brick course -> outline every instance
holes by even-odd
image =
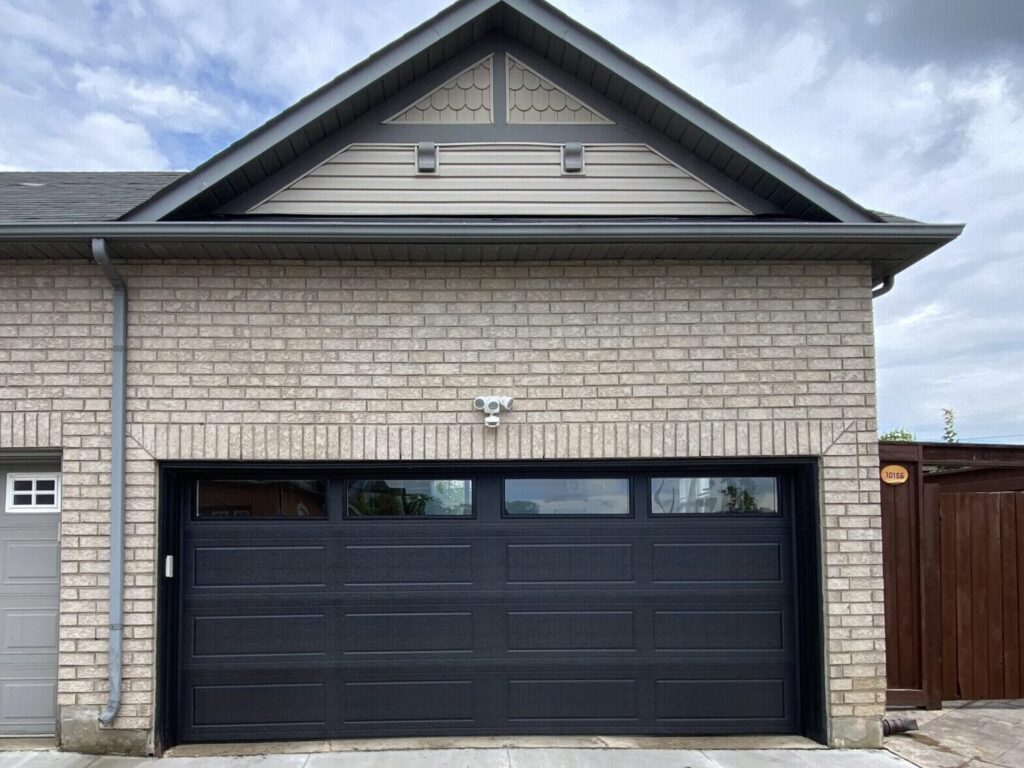
[[[681,262],[389,263],[177,260],[123,264],[129,295],[125,694],[116,728],[150,730],[153,723],[157,461],[167,459],[379,459],[820,456],[828,697],[833,724],[877,719],[884,709],[884,645],[870,269],[856,263]],[[94,709],[105,700],[109,482],[110,287],[92,263],[20,262],[0,263],[0,448],[62,448],[64,480],[59,704],[70,710]],[[484,390],[513,394],[517,403],[498,431],[486,431],[469,401]]]

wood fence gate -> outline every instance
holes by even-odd
[[[1016,447],[1011,456],[1016,469],[1002,473],[992,468],[1010,452],[991,446],[972,451],[971,447],[912,444],[882,444],[880,454],[882,466],[897,463],[908,470],[909,480],[901,485],[882,485],[882,527],[885,594],[886,646],[889,706],[940,707],[943,700],[1024,697],[1024,491],[1020,476],[1008,479],[1024,465],[1024,450]],[[944,463],[964,468],[958,473],[925,475],[924,467]]]
[[[1024,553],[1024,492],[983,493],[939,493],[941,612],[941,690],[943,699],[997,699],[1020,698],[1022,689],[1021,649],[1024,638],[1024,592],[1022,588],[1021,558]]]

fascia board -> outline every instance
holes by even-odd
[[[760,243],[769,242],[852,242],[871,243],[902,242],[949,242],[962,232],[964,224],[908,224],[787,222],[686,222],[670,221],[629,222],[580,219],[563,221],[503,222],[458,219],[437,221],[363,220],[272,221],[258,220],[218,222],[125,222],[0,224],[0,242],[60,242],[106,238],[113,241],[307,242],[390,243],[493,243],[706,242]]]

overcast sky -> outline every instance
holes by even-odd
[[[966,222],[969,228],[957,242],[900,275],[891,294],[875,302],[881,429],[905,425],[922,440],[940,437],[942,407],[955,409],[961,439],[1024,443],[1024,0],[555,0],[557,6],[865,206],[932,222]],[[0,170],[121,170],[188,169],[447,5],[443,0],[110,0],[0,0]]]

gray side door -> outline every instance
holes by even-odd
[[[0,735],[48,735],[55,733],[59,591],[60,476],[58,463],[18,462],[0,456],[0,486],[3,490],[0,507]]]

